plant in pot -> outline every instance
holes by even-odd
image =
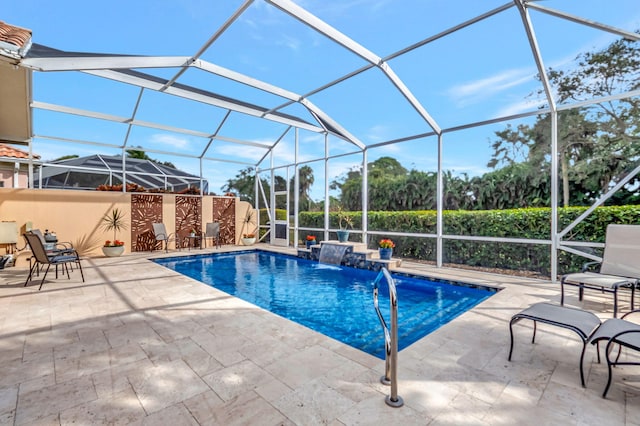
[[[251,233],[247,233],[249,234],[243,234],[242,239],[243,244],[249,246],[254,244],[256,240],[255,234]]]
[[[124,251],[124,242],[117,239],[117,232],[126,229],[127,225],[125,219],[124,220],[125,214],[119,209],[115,208],[103,217],[102,227],[107,231],[113,231],[114,235],[113,240],[107,240],[102,248],[104,254],[109,257],[120,256]]]
[[[379,255],[380,259],[385,260],[390,260],[393,252],[393,248],[395,247],[395,243],[390,239],[381,239],[379,242]]]
[[[255,233],[257,226],[255,215],[255,210],[251,207],[249,207],[246,212],[243,222],[241,232],[243,232],[242,237],[242,241],[244,245],[251,245],[255,243],[256,239],[256,235]]]
[[[340,230],[336,231],[338,238],[339,242],[347,242],[349,237],[349,230],[353,225],[353,221],[351,217],[340,207],[337,212],[338,218],[339,229]]]
[[[314,235],[307,235],[306,238],[306,245],[307,249],[310,249],[312,245],[316,245],[316,236]]]

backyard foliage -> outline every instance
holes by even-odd
[[[551,212],[550,208],[530,208],[524,209],[481,211],[443,211],[444,234],[456,236],[482,236],[542,240],[549,240]],[[550,273],[550,246],[546,244],[530,244],[456,240],[444,239],[444,262],[479,267],[509,269],[519,271],[531,271],[547,277]],[[598,208],[566,236],[564,240],[575,241],[604,242],[606,227],[609,223],[636,224],[640,221],[640,206],[613,206]],[[369,230],[427,234],[436,234],[436,211],[403,211],[399,212],[368,212]],[[419,237],[394,237],[395,252],[400,257],[426,261],[435,261],[436,251],[436,242],[433,236]],[[560,251],[559,256],[559,274],[579,270],[585,258]],[[585,211],[586,207],[559,208],[559,227],[564,228]],[[300,227],[322,227],[324,218],[322,213],[307,212],[299,214]],[[355,230],[361,229],[361,212],[349,212],[353,220]],[[337,228],[337,213],[330,213],[330,225]],[[375,248],[375,237],[369,247]],[[594,254],[598,254],[599,250],[589,250]]]

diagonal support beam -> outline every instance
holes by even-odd
[[[436,133],[440,134],[442,131],[435,121],[403,82],[393,71],[388,64],[383,62],[382,58],[323,21],[304,9],[289,0],[266,0],[266,1],[332,40],[372,64],[378,67],[390,80],[396,88]]]

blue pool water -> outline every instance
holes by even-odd
[[[373,305],[373,282],[377,276],[376,272],[348,267],[323,264],[290,256],[260,251],[215,254],[155,259],[157,263],[324,334],[384,360],[384,335]],[[429,281],[425,279],[394,275],[398,297],[398,314],[399,350],[403,349],[494,294],[494,290]],[[388,292],[386,282],[381,282],[379,294],[379,305],[386,322],[390,325]]]

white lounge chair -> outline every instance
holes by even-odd
[[[561,278],[561,297],[560,304],[564,305],[565,285],[579,286],[579,300],[583,300],[584,289],[592,289],[613,294],[614,301],[613,316],[617,317],[618,303],[618,288],[629,288],[631,292],[631,310],[634,310],[634,292],[640,278],[640,225],[612,225],[607,226],[604,252],[602,262],[589,262],[584,265],[581,272],[568,274]],[[599,271],[595,272],[589,271],[590,266],[600,263]]]

